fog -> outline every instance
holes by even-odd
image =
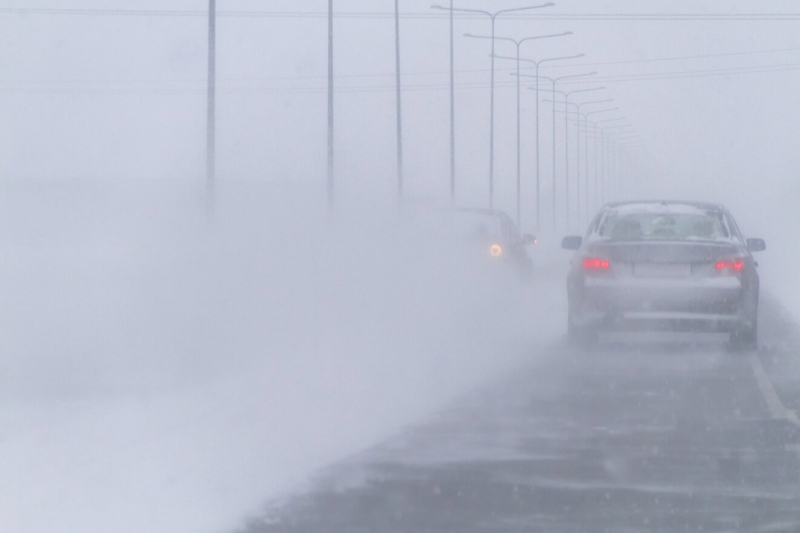
[[[207,1],[1,0],[0,8],[0,408],[0,523],[5,531],[229,532],[260,512],[265,503],[300,492],[319,470],[430,418],[460,397],[533,361],[567,333],[564,278],[571,255],[557,248],[563,235],[582,233],[599,205],[586,206],[566,226],[562,114],[553,147],[550,106],[541,95],[541,225],[537,228],[532,82],[523,83],[522,231],[537,235],[531,279],[466,263],[460,246],[429,221],[450,206],[448,28],[445,18],[406,17],[401,20],[405,180],[403,201],[396,199],[393,19],[340,17],[335,21],[336,99],[335,202],[326,199],[326,18],[240,15],[249,11],[326,13],[327,2],[220,0],[217,42],[217,160],[214,198],[205,187]],[[646,155],[628,160],[624,194],[607,199],[664,198],[716,201],[729,206],[746,236],[766,238],[770,250],[760,257],[762,286],[800,318],[800,280],[795,230],[799,228],[796,135],[799,112],[796,20],[591,20],[577,19],[498,21],[498,34],[517,37],[573,31],[573,35],[524,47],[523,57],[539,58],[586,53],[584,59],[541,69],[547,77],[596,70],[599,84],[647,147]],[[489,42],[460,36],[490,31],[486,20],[456,19],[456,206],[488,207]],[[514,215],[516,184],[516,113],[512,62],[497,60],[495,207]],[[788,13],[795,2],[564,1],[549,13]],[[392,1],[336,0],[336,11],[393,13]],[[637,75],[738,68],[747,72],[651,80],[615,79]],[[430,1],[400,0],[403,13],[430,13]],[[552,225],[552,150],[557,159],[556,226]],[[461,0],[460,7],[486,8],[487,1]],[[590,87],[583,81],[564,85],[565,91]],[[125,14],[172,9],[179,14]],[[512,55],[513,47],[498,44],[498,53]],[[520,3],[491,1],[499,9]]]

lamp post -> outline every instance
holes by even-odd
[[[595,122],[595,129],[600,131],[601,163],[601,177],[603,196],[603,201],[605,202],[609,195],[610,191],[609,182],[607,178],[606,143],[605,145],[606,131],[623,128],[629,128],[629,125],[608,126],[604,128],[598,128],[597,125],[601,123],[624,120],[624,116],[620,118],[612,119],[607,119]]]
[[[450,128],[450,162],[451,172],[450,181],[451,203],[455,205],[455,182],[456,174],[455,165],[456,161],[455,154],[455,75],[454,62],[455,58],[454,47],[454,0],[450,0],[449,26],[450,34]]]
[[[328,85],[327,89],[328,103],[328,113],[327,136],[327,193],[329,206],[333,206],[334,196],[334,89],[334,64],[333,47],[334,43],[333,38],[333,0],[329,0],[328,5]]]
[[[599,123],[616,122],[627,119],[624,117],[618,117],[616,118],[606,119],[593,122],[595,142],[595,165],[596,187],[600,189],[601,204],[606,202],[605,171],[605,147],[602,138],[598,136],[598,131],[604,132],[605,130],[598,127]],[[598,170],[598,163],[597,150],[598,144],[600,147],[600,167]],[[624,128],[628,126],[620,126]]]
[[[642,140],[637,143],[631,144],[626,144],[623,146],[624,152],[627,156],[624,161],[625,164],[623,168],[624,176],[629,175],[626,171],[630,168],[632,163],[634,166],[634,171],[639,166],[641,157],[646,154],[646,146]],[[631,192],[637,195],[641,195],[641,176],[639,172],[636,172],[637,177],[630,184]]]
[[[615,99],[611,98],[610,99],[590,101],[579,103],[574,103],[566,102],[567,109],[564,111],[568,115],[569,105],[575,106],[577,115],[577,130],[578,134],[577,145],[577,194],[576,198],[577,214],[577,219],[580,224],[581,217],[580,193],[581,179],[580,164],[581,156],[580,129],[580,117],[584,115],[584,129],[586,129],[586,114],[580,113],[583,106],[612,102]],[[589,204],[588,199],[589,195],[588,168],[588,145],[587,132],[585,132],[584,141],[586,145],[584,150],[586,162],[585,166],[586,172],[586,178],[585,178],[587,213],[589,209]]]
[[[403,149],[402,126],[402,103],[401,80],[400,45],[399,5],[399,0],[395,0],[395,26],[396,92],[396,123],[397,161],[397,186],[398,198],[402,201],[403,193]]]
[[[486,16],[491,20],[491,80],[490,113],[490,138],[489,171],[489,208],[493,210],[494,202],[494,131],[495,87],[495,37],[496,21],[498,17],[509,13],[554,6],[554,3],[550,2],[540,5],[505,9],[493,12],[483,10],[448,7],[437,5],[432,6],[433,9],[445,10],[453,13],[457,12],[478,14]]]
[[[576,55],[541,59],[541,60],[522,59],[520,60],[534,64],[536,84],[534,89],[536,93],[535,111],[536,155],[536,230],[538,231],[541,226],[540,182],[540,139],[539,94],[539,68],[542,63],[556,61],[575,59],[584,57],[586,55],[581,53]],[[518,68],[517,72],[518,86],[520,77],[529,77],[520,74]],[[497,56],[498,58],[509,59],[515,58]]]
[[[528,37],[520,39],[516,39],[507,37],[485,36],[476,35],[469,33],[464,35],[469,38],[490,39],[511,42],[516,46],[516,81],[517,133],[517,151],[516,156],[517,162],[516,203],[516,218],[517,226],[521,228],[521,111],[520,88],[520,57],[521,47],[525,42],[547,38],[559,37],[571,35],[573,32],[564,32],[562,33]]]
[[[581,179],[580,168],[580,120],[582,107],[586,105],[596,105],[602,103],[609,103],[615,100],[611,98],[606,100],[598,101],[583,102],[576,105],[578,113],[578,152],[577,195],[576,202],[578,211],[577,216],[578,221],[580,224],[581,216],[580,193],[580,183]],[[586,213],[588,216],[590,211],[589,192],[589,178],[588,155],[588,141],[587,120],[588,114],[583,114],[584,118],[584,171]]]
[[[569,176],[569,134],[568,121],[569,115],[565,112],[565,173],[566,195],[566,227],[568,231],[570,227],[570,209]],[[566,108],[568,110],[569,102],[569,97],[574,94],[596,91],[605,89],[605,87],[595,87],[597,88],[579,89],[564,93]],[[579,148],[579,138],[578,140],[578,150]]]
[[[206,173],[207,205],[209,212],[213,213],[215,202],[214,194],[215,190],[215,160],[216,138],[215,134],[216,110],[216,0],[209,0],[208,41],[208,53],[207,104],[207,128]]]
[[[625,177],[624,168],[624,152],[627,147],[631,146],[630,142],[625,141],[635,141],[640,138],[638,132],[634,131],[614,133],[610,134],[610,140],[614,149],[612,152],[612,175],[616,177],[617,184],[616,188],[620,197],[624,199],[626,195]]]
[[[588,211],[589,199],[589,181],[588,177],[589,173],[588,158],[588,125],[589,117],[595,114],[605,113],[618,110],[619,108],[614,108],[591,111],[585,114],[584,119],[584,136],[586,140],[586,173],[587,209]],[[597,175],[597,143],[595,139],[594,159],[595,167],[595,201],[594,208],[598,210],[599,206],[598,184]]]
[[[454,4],[454,0],[450,0],[449,8],[437,5],[432,6],[433,9],[437,9],[449,11],[450,68],[450,84],[449,88],[450,98],[450,187],[451,203],[455,204],[455,189],[456,173],[455,164],[456,160],[455,155],[455,73],[454,62],[455,58],[454,45],[454,15],[455,11]]]
[[[597,74],[596,70],[588,73],[562,76],[555,78],[551,78],[537,75],[537,80],[540,78],[548,79],[552,84],[552,116],[553,150],[552,148],[553,156],[552,178],[553,184],[552,198],[553,202],[553,226],[554,232],[557,228],[557,195],[556,191],[557,187],[556,172],[556,116],[555,101],[556,87],[558,83],[563,80],[593,76]],[[538,91],[538,84],[536,88],[530,88]]]

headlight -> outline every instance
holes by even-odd
[[[499,244],[495,244],[490,247],[490,255],[493,257],[497,257],[501,256],[503,252],[502,248]]]

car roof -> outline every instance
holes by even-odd
[[[656,211],[659,206],[663,206],[666,210],[677,207],[684,207],[701,210],[718,210],[727,211],[721,204],[709,202],[674,200],[645,200],[643,201],[633,201],[613,202],[605,205],[603,209],[611,209],[628,208],[633,212],[639,205],[645,211]]]
[[[490,216],[507,216],[505,212],[498,210],[494,210],[482,208],[452,208],[452,212],[456,212],[469,213]]]

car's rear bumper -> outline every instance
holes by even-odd
[[[606,330],[634,330],[725,332],[738,331],[751,326],[752,320],[745,312],[742,285],[737,277],[721,278],[694,280],[649,280],[585,279],[578,298],[573,303],[571,314],[572,324],[581,327],[595,327]]]

